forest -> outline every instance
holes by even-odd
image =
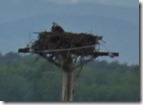
[[[59,102],[61,99],[61,86],[62,74],[61,70],[49,62],[42,58],[37,59],[36,61],[37,56],[35,55],[23,55],[11,52],[8,53],[4,55],[0,54],[0,101],[11,102],[56,102],[54,101]],[[126,63],[122,64],[121,64],[117,61],[109,62],[104,60],[100,61],[99,60],[95,60],[85,65],[79,76],[76,81],[75,86],[74,93],[74,97],[73,101],[78,102],[134,102],[139,102],[140,100],[140,66],[138,65],[127,65]]]

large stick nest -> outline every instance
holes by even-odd
[[[33,43],[31,47],[33,50],[38,52],[43,51],[50,51],[46,53],[53,54],[60,54],[65,53],[63,54],[67,53],[66,54],[68,53],[80,56],[84,56],[91,55],[95,52],[96,52],[94,44],[95,45],[100,43],[97,42],[103,38],[100,36],[96,36],[91,34],[83,33],[76,33],[66,32],[62,33],[56,32],[48,32],[46,31],[38,33],[38,39]],[[62,51],[57,51],[60,50]],[[64,50],[65,49],[67,50]]]

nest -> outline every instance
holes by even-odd
[[[38,35],[38,39],[32,44],[31,48],[35,51],[50,51],[46,53],[53,54],[63,54],[63,53],[65,54],[70,53],[70,54],[85,56],[90,55],[94,53],[96,48],[95,47],[96,43],[97,44],[99,43],[97,42],[103,38],[100,36],[95,36],[91,34],[83,33],[76,33],[66,32],[62,33],[56,32],[58,33],[54,32],[49,32],[43,31],[45,32],[40,32]]]

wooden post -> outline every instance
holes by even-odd
[[[72,101],[73,99],[73,89],[74,87],[73,86],[74,82],[73,84],[74,80],[74,77],[73,79],[74,75],[73,68],[74,64],[73,66],[73,61],[72,57],[69,57],[62,59],[63,63],[62,67],[63,65],[62,71],[63,75],[61,76],[63,76],[62,85],[62,101]]]
[[[63,74],[62,87],[62,101],[73,101],[73,81],[74,83],[73,78],[73,72],[67,72],[63,70]]]

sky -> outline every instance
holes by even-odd
[[[42,7],[43,7],[50,4],[51,2],[51,4],[55,4],[57,6],[61,5],[64,6],[68,5],[91,4],[109,5],[114,6],[132,7],[136,7],[138,2],[138,0],[0,0],[0,22],[2,22],[13,21],[21,18],[28,17],[42,13]],[[26,9],[27,8],[29,9]]]
[[[47,28],[47,24],[51,24],[53,20],[59,23],[67,30],[75,32],[91,32],[103,35],[106,42],[106,46],[114,51],[120,52],[121,56],[113,60],[118,60],[121,62],[127,62],[135,64],[139,64],[139,25],[138,20],[139,22],[138,8],[139,0],[0,0],[0,51],[5,52],[3,53],[12,51],[16,52],[18,48],[25,46],[27,41],[29,37],[28,38],[29,31],[38,31]],[[128,40],[128,35],[129,37],[130,40]],[[121,33],[121,36],[118,34]],[[13,35],[9,34],[13,33]]]

